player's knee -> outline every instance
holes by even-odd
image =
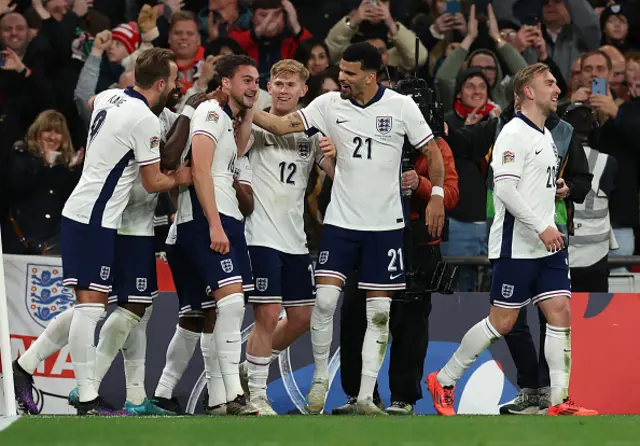
[[[275,331],[279,318],[281,308],[281,304],[253,304],[254,311],[255,325],[260,329],[272,333]]]
[[[119,303],[118,306],[123,308],[141,318],[145,315],[145,311],[148,306],[147,304],[135,303]]]
[[[550,325],[558,327],[567,327],[571,325],[571,310],[569,300],[566,296],[559,296],[540,303],[548,323]]]
[[[287,322],[291,330],[296,333],[301,334],[305,333],[310,330],[310,325],[311,315],[313,308],[312,306],[306,306],[302,307],[295,307],[295,311],[287,310]]]
[[[313,312],[318,315],[329,316],[333,315],[337,306],[340,291],[332,287],[330,289],[328,286],[327,290],[331,289],[331,292],[325,293],[323,288],[319,288],[316,298],[315,304]]]
[[[367,299],[366,308],[367,322],[375,327],[379,329],[386,329],[389,324],[389,317],[390,313],[391,299],[381,298],[375,298],[371,299]]]

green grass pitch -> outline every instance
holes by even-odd
[[[580,446],[584,445],[605,446],[623,446],[640,445],[640,417],[632,416],[569,417],[519,416],[462,416],[446,418],[432,416],[396,417],[337,417],[325,416],[315,417],[293,416],[237,418],[211,418],[195,416],[174,418],[127,418],[121,419],[64,417],[23,417],[0,433],[0,446],[96,446],[111,445],[134,446],[184,445],[189,446],[273,446],[287,445],[304,446],[362,445],[407,446],[538,446]]]

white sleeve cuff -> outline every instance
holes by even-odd
[[[186,104],[181,112],[181,114],[189,119],[191,119],[195,111],[195,109],[191,106],[187,105]]]

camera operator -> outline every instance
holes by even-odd
[[[402,187],[406,205],[405,209],[409,217],[403,240],[403,262],[407,278],[407,289],[393,296],[390,317],[390,330],[392,338],[389,375],[392,405],[385,410],[390,415],[412,415],[416,401],[422,398],[421,382],[429,338],[428,320],[431,309],[431,289],[443,290],[451,288],[453,284],[449,280],[454,271],[441,262],[440,239],[431,238],[425,225],[425,207],[431,196],[432,186],[430,181],[426,158],[421,153],[414,157],[409,154],[415,151],[405,141],[405,157],[403,161]],[[355,414],[361,374],[361,352],[366,326],[364,290],[358,290],[358,275],[355,271],[347,278],[341,312],[341,379],[343,389],[349,398],[346,404],[333,410],[334,415]],[[452,153],[448,145],[440,136],[435,139],[441,151],[445,165],[444,204],[446,210],[452,209],[458,201],[458,178]],[[376,386],[373,402],[382,408],[382,403]],[[438,136],[435,127],[430,121],[431,127]]]

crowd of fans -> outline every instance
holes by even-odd
[[[260,109],[269,107],[272,101],[266,90],[270,67],[279,60],[293,57],[306,65],[310,72],[309,90],[300,107],[322,94],[339,89],[337,63],[349,42],[367,40],[379,50],[385,64],[378,77],[387,86],[416,71],[430,83],[443,104],[449,133],[502,116],[513,101],[512,78],[517,71],[536,62],[547,63],[560,84],[563,105],[580,104],[589,108],[595,118],[584,142],[617,159],[617,171],[610,198],[610,216],[620,254],[631,255],[635,250],[634,232],[639,224],[639,169],[640,133],[636,130],[640,115],[640,1],[564,0],[499,0],[486,8],[485,2],[428,0],[163,0],[0,0],[0,219],[4,252],[20,254],[57,254],[61,208],[80,175],[90,115],[86,100],[105,89],[131,85],[136,55],[153,46],[167,47],[177,55],[183,99],[178,108],[192,95],[215,87],[216,60],[227,54],[247,54],[257,62],[261,78]],[[460,202],[449,215],[449,241],[442,246],[444,255],[487,255],[487,159],[477,160],[458,155],[455,143],[451,142],[459,177]],[[320,171],[313,171],[308,191],[307,210],[310,245],[315,244],[329,197],[330,182]],[[157,210],[159,250],[173,211],[168,199]],[[606,94],[592,94],[592,78],[606,79]],[[476,288],[475,277],[462,275],[459,289],[466,291]],[[419,40],[416,62],[416,35]]]

